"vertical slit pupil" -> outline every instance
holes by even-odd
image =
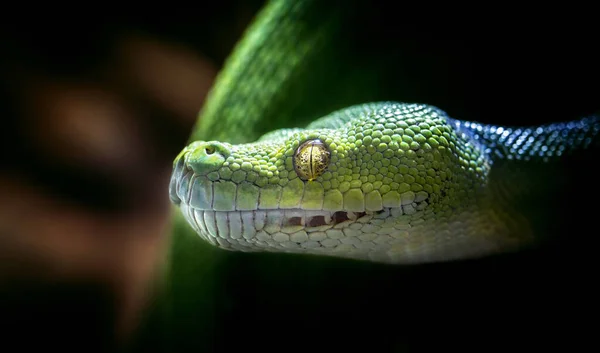
[[[309,180],[312,180],[314,177],[313,153],[314,145],[314,141],[310,146],[310,151],[309,156],[310,154],[309,163]]]

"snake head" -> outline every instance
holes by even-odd
[[[202,238],[224,249],[246,251],[275,251],[335,254],[348,257],[387,258],[422,255],[419,245],[439,231],[441,235],[449,221],[446,217],[465,205],[472,206],[468,202],[485,176],[484,164],[477,148],[462,141],[454,132],[442,113],[429,107],[417,105],[411,106],[401,105],[370,111],[359,109],[351,110],[357,117],[334,127],[324,124],[311,125],[306,129],[287,129],[273,132],[253,143],[233,145],[214,141],[197,141],[185,148],[175,160],[170,192],[172,201],[179,205],[188,222]],[[437,227],[422,228],[422,224],[432,224],[435,220]]]

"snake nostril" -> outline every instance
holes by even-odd
[[[186,159],[186,165],[198,175],[204,175],[217,170],[221,167],[231,152],[228,146],[222,143],[214,141],[196,141],[187,148],[189,152]]]

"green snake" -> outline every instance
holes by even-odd
[[[397,264],[425,263],[478,257],[521,249],[541,240],[540,219],[530,211],[539,208],[548,193],[563,186],[564,180],[546,177],[557,174],[563,159],[597,147],[600,119],[594,115],[577,121],[526,127],[495,126],[453,119],[441,109],[427,104],[376,101],[369,103],[370,96],[349,91],[322,103],[317,96],[310,110],[299,99],[331,65],[327,60],[330,44],[342,19],[324,3],[275,1],[268,4],[248,30],[225,66],[208,98],[190,143],[175,159],[169,192],[173,203],[178,205],[188,224],[208,243],[228,250],[254,252],[265,251],[322,255]],[[368,79],[359,75],[353,79],[359,84]],[[540,178],[553,179],[540,184]]]

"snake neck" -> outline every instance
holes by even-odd
[[[600,132],[600,115],[594,115],[575,121],[547,124],[538,126],[522,127],[507,127],[454,120],[450,120],[459,132],[464,134],[474,142],[483,146],[492,161],[523,161],[533,164],[559,162],[566,156],[579,155],[581,152],[600,147],[598,136]]]
[[[596,199],[599,192],[593,186],[596,179],[591,167],[597,162],[597,154],[600,150],[600,116],[592,116],[576,121],[529,127],[505,127],[460,121],[452,121],[458,131],[465,135],[475,144],[479,144],[485,152],[491,165],[488,177],[487,204],[505,224],[512,224],[513,231],[521,236],[529,235],[547,240],[549,235],[571,234],[578,226],[583,226],[582,219],[594,219],[583,215],[591,210],[584,205],[589,198]]]

